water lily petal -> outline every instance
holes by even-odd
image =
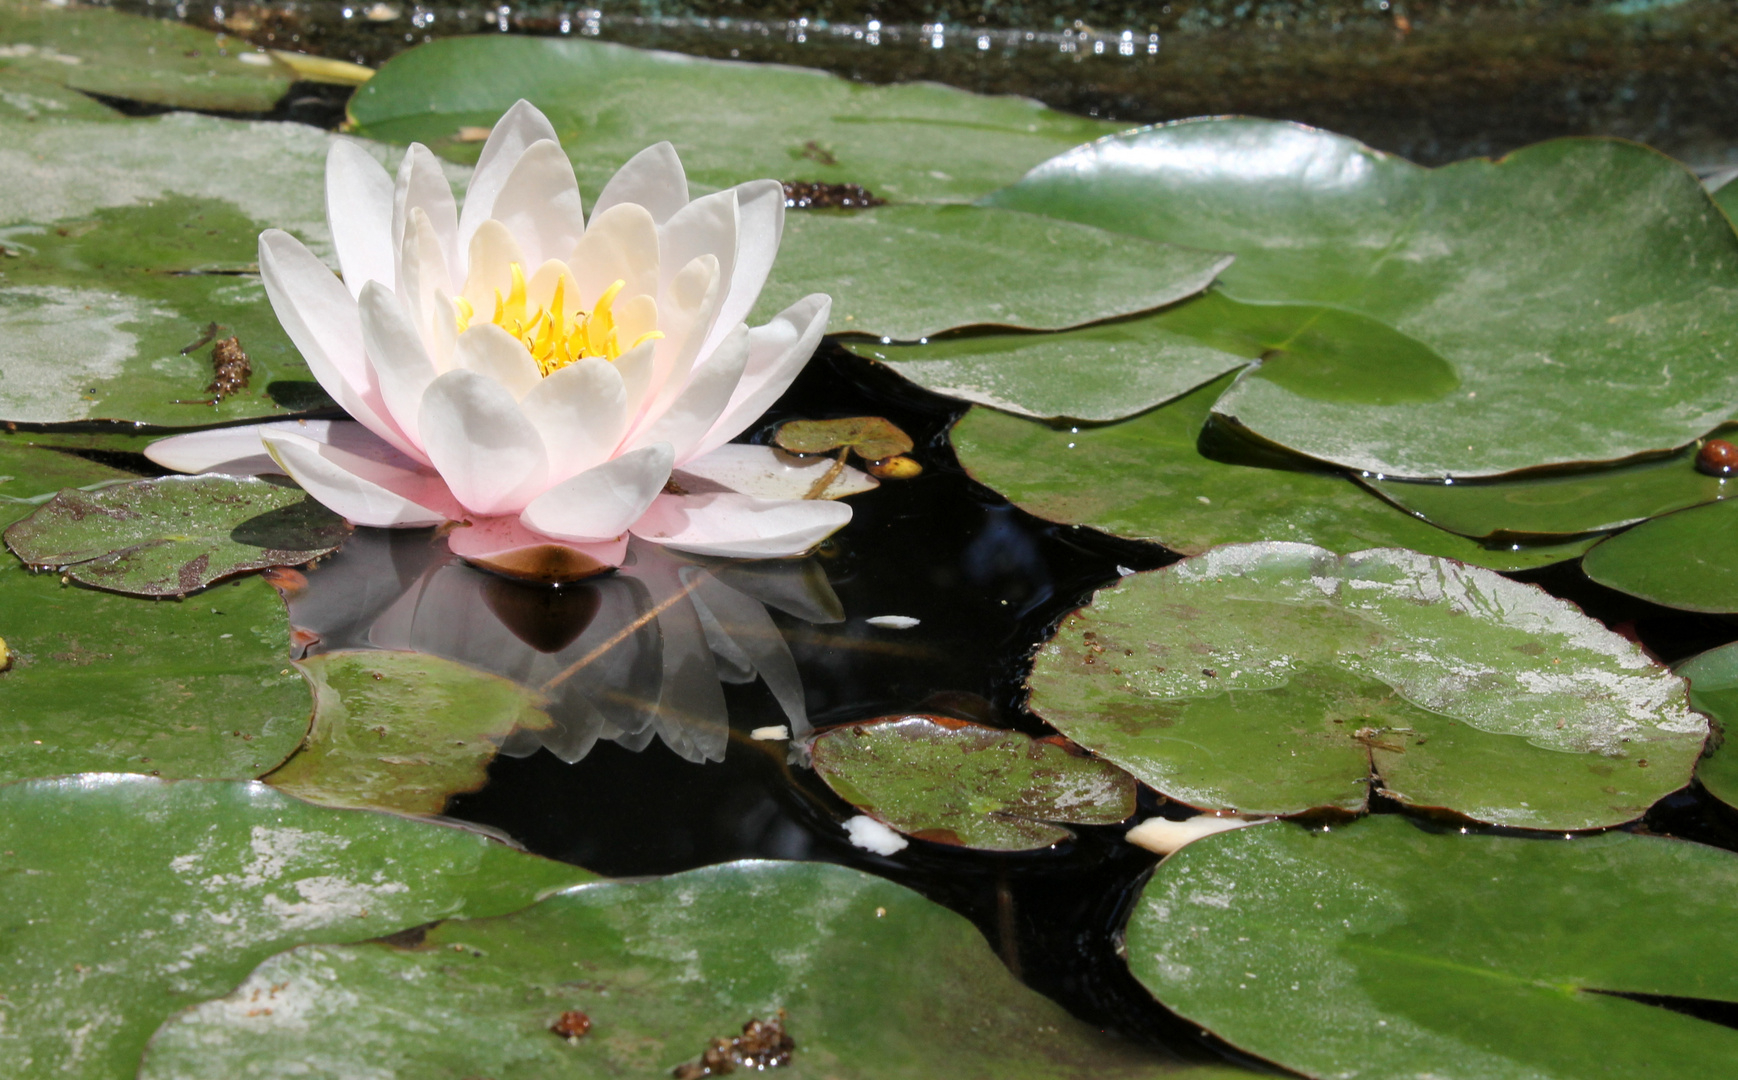
[[[542,437],[550,463],[549,483],[558,483],[603,462],[618,445],[628,423],[627,394],[622,375],[608,360],[594,357],[579,360],[540,380],[520,401],[520,408]]]
[[[659,287],[660,262],[658,228],[650,213],[642,206],[629,203],[605,209],[595,209],[584,235],[576,245],[569,260],[580,287],[580,294],[587,306],[619,279],[625,283],[617,298],[623,301],[642,295],[657,295]]]
[[[486,515],[518,513],[542,489],[547,463],[541,437],[525,418],[511,393],[497,381],[473,371],[456,368],[436,378],[425,392],[418,423],[430,458],[460,503],[472,513]],[[461,336],[460,347],[463,351],[466,336]]]
[[[427,214],[433,227],[446,266],[450,269],[457,268],[457,210],[453,193],[437,158],[421,143],[412,143],[402,160],[396,180],[393,201],[392,238],[395,251],[402,251],[406,235],[410,227],[412,210],[421,209]],[[456,283],[449,281],[439,283],[445,288],[454,288]],[[395,284],[395,291],[404,294],[401,281]]]
[[[675,460],[679,465],[692,457],[694,448],[708,432],[729,402],[742,376],[749,352],[748,328],[739,323],[734,332],[725,339],[705,364],[694,371],[687,385],[668,407],[631,440],[630,448],[666,441],[674,448]]]
[[[333,243],[346,286],[354,297],[359,295],[364,284],[372,279],[390,286],[395,282],[396,259],[392,231],[394,180],[384,167],[358,143],[340,138],[329,149],[326,170],[326,211]]]
[[[648,508],[669,479],[673,458],[671,447],[665,442],[624,454],[566,480],[533,499],[520,516],[521,523],[536,531],[555,538],[578,541],[598,541],[621,536]]]
[[[261,434],[261,440],[276,461],[318,502],[357,525],[379,527],[418,527],[439,524],[451,518],[458,508],[438,475],[401,469],[275,426]]]
[[[538,366],[522,343],[504,330],[490,323],[480,323],[472,326],[458,337],[454,355],[455,368],[485,376],[505,389],[516,402],[526,396],[543,379]]]
[[[613,364],[624,383],[626,416],[631,419],[640,415],[651,387],[656,367],[656,342],[647,341],[623,354]]]
[[[466,560],[510,576],[546,581],[570,581],[594,575],[621,564],[626,555],[628,541],[626,537],[595,543],[583,543],[559,540],[530,531],[514,516],[496,516],[477,519],[468,527],[456,528],[446,536],[449,549]]]
[[[721,304],[716,323],[703,349],[704,353],[715,347],[735,325],[747,319],[773,266],[782,237],[785,208],[784,186],[776,180],[758,180],[736,186],[738,211],[736,256],[726,296]]]
[[[666,140],[642,150],[621,167],[605,185],[594,207],[594,217],[619,204],[636,204],[646,208],[656,224],[663,224],[689,203],[688,187],[684,169],[672,144]]]
[[[679,464],[674,474],[677,484],[692,495],[722,488],[762,499],[802,499],[837,463],[829,457],[797,459],[770,446],[728,443],[697,457]],[[850,466],[844,466],[832,479],[821,497],[834,499],[874,489],[879,485],[878,479]]]
[[[443,348],[444,325],[454,321],[450,304],[441,300],[449,286],[451,275],[442,241],[429,215],[420,208],[413,208],[404,243],[399,253],[397,294],[409,312],[425,348],[432,354]]]
[[[415,324],[395,294],[383,283],[371,280],[362,289],[358,306],[366,354],[387,410],[408,439],[420,444],[417,421],[422,395],[437,373]]]
[[[812,294],[791,305],[765,325],[749,329],[749,356],[745,370],[729,405],[704,438],[691,451],[696,457],[723,445],[750,426],[785,392],[814,352],[826,330],[832,300],[826,294]]]
[[[847,524],[853,515],[849,504],[826,500],[765,501],[740,494],[718,493],[694,496],[659,495],[648,510],[632,527],[633,534],[642,539],[696,554],[743,558],[782,557],[800,554]]]
[[[538,265],[549,259],[567,259],[585,232],[583,206],[573,167],[557,142],[545,139],[531,145],[516,163],[497,196],[491,217],[504,223],[528,255],[527,266]]]
[[[676,274],[696,257],[710,255],[716,258],[723,284],[720,299],[721,308],[732,283],[736,264],[739,226],[739,208],[736,188],[695,199],[659,228],[660,260],[666,278],[660,283],[666,290],[673,285]],[[710,339],[714,323],[708,324],[706,338]],[[700,353],[702,364],[707,354],[703,344]]]
[[[636,421],[635,431],[653,422],[670,405],[685,386],[694,367],[722,296],[724,282],[720,275],[716,258],[707,253],[693,259],[673,280],[659,303],[661,328],[666,336],[654,343],[654,361],[649,400],[643,403]]]
[[[523,269],[528,266],[527,257],[511,231],[500,221],[489,219],[479,225],[469,242],[466,280],[463,284],[461,295],[473,308],[472,323],[492,321],[496,310],[496,297],[509,295],[512,285],[512,265],[516,263]]]
[[[545,140],[558,142],[557,134],[543,113],[525,99],[519,99],[495,124],[485,142],[466,192],[463,210],[459,220],[456,244],[459,251],[468,251],[472,236],[483,221],[495,216],[495,200],[528,147]]]
[[[162,467],[185,473],[221,472],[227,475],[249,476],[282,473],[283,469],[267,455],[259,437],[262,430],[272,425],[255,424],[243,426],[196,431],[159,440],[145,448],[145,457]],[[310,421],[324,425],[331,421]]]

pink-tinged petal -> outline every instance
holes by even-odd
[[[827,500],[771,501],[726,492],[694,496],[659,495],[647,512],[631,528],[635,537],[695,554],[742,558],[785,557],[804,552],[849,522],[853,513],[849,504]]]
[[[493,319],[496,308],[496,298],[509,296],[512,285],[512,265],[518,263],[523,271],[529,266],[526,255],[511,231],[501,222],[491,219],[480,224],[471,238],[468,250],[467,275],[461,295],[473,308],[472,322],[487,322]]]
[[[220,472],[230,475],[264,475],[284,471],[266,453],[260,439],[261,431],[270,425],[253,425],[205,430],[165,438],[150,444],[144,451],[146,458],[163,467],[184,473]]]
[[[638,204],[621,204],[607,209],[595,209],[585,233],[574,248],[569,261],[580,287],[580,294],[587,306],[619,279],[625,283],[617,298],[623,301],[642,295],[658,295],[660,269],[658,227],[651,214]]]
[[[473,514],[492,515],[518,513],[543,489],[547,461],[540,436],[526,419],[509,391],[496,381],[470,370],[455,369],[436,378],[425,393],[418,423],[429,457],[460,503]]]
[[[769,446],[727,443],[702,456],[678,465],[674,473],[675,483],[691,495],[716,490],[730,490],[762,499],[803,499],[837,463],[830,457],[796,458]],[[875,489],[879,484],[878,479],[847,465],[837,473],[819,497],[835,499]]]
[[[556,141],[542,140],[529,147],[514,167],[497,196],[491,218],[501,221],[518,240],[528,257],[527,266],[539,265],[549,259],[567,259],[585,232],[582,200],[571,163]]]
[[[736,189],[738,211],[735,259],[726,294],[721,303],[716,322],[701,353],[707,354],[737,325],[747,319],[773,266],[782,237],[785,207],[784,186],[775,180],[760,180],[738,185]]]
[[[811,294],[782,311],[764,326],[749,329],[749,359],[730,404],[691,453],[698,456],[723,445],[754,423],[789,387],[814,352],[826,330],[832,300],[826,294]]]
[[[396,179],[393,200],[392,231],[393,251],[401,251],[411,224],[411,213],[418,208],[427,214],[434,230],[445,265],[451,270],[457,267],[457,209],[452,191],[438,160],[427,147],[414,142],[407,150]],[[450,280],[438,283],[442,287],[452,289],[456,283]],[[403,281],[395,282],[395,291],[404,294]]]
[[[363,288],[359,301],[359,312],[366,352],[386,408],[407,438],[420,445],[417,423],[423,393],[438,373],[428,354],[417,328],[396,295],[380,281],[371,281]]]
[[[699,356],[699,350],[712,323],[724,288],[716,259],[710,255],[702,255],[691,261],[674,279],[659,303],[661,329],[667,336],[652,343],[654,348],[653,372],[647,400],[643,402],[633,430],[638,431],[653,422],[670,405],[685,386]]]
[[[522,98],[514,104],[493,127],[484,145],[467,189],[462,213],[459,220],[457,243],[459,251],[467,250],[472,236],[483,221],[495,216],[494,209],[497,197],[519,160],[528,148],[541,141],[559,141],[556,132],[542,112]]]
[[[669,142],[661,142],[641,151],[632,158],[607,182],[594,207],[594,217],[619,204],[636,204],[644,207],[658,224],[663,224],[689,203],[688,187],[684,169],[674,148]]]
[[[552,583],[578,580],[620,566],[626,555],[628,541],[625,536],[597,543],[582,543],[559,540],[530,531],[513,516],[476,518],[469,527],[454,528],[447,536],[448,547],[453,553],[470,562],[510,577]]]
[[[350,416],[405,453],[420,459],[421,453],[391,419],[369,367],[364,350],[357,303],[336,276],[295,238],[275,228],[261,234],[258,250],[262,281],[276,316],[319,384]]]
[[[669,479],[673,456],[669,445],[660,443],[618,457],[570,478],[535,498],[519,517],[528,528],[558,539],[578,541],[600,541],[621,536],[650,506]]]
[[[439,477],[426,471],[409,471],[280,429],[263,432],[260,438],[273,457],[315,500],[357,525],[379,527],[419,527],[439,524],[453,518],[459,509]]]
[[[635,434],[628,449],[660,442],[670,443],[673,448],[678,465],[696,455],[692,451],[726,407],[742,375],[748,356],[748,330],[739,323],[736,332],[727,337],[703,366],[694,371],[687,385],[668,407],[640,432]]]
[[[665,290],[670,288],[677,273],[695,258],[710,255],[717,260],[721,280],[720,309],[729,291],[735,271],[739,225],[739,210],[736,188],[695,199],[659,228],[661,268],[665,277],[661,284]],[[705,340],[711,340],[717,317],[716,311],[706,329]],[[700,353],[702,364],[707,353],[703,344]]]
[[[341,139],[331,144],[326,169],[326,209],[333,243],[346,286],[355,297],[369,280],[379,281],[391,288],[395,280],[396,258],[392,232],[394,181],[385,168],[357,143]]]
[[[454,355],[455,368],[476,373],[486,377],[502,387],[517,401],[526,396],[542,379],[539,367],[523,344],[504,330],[489,322],[472,326],[458,337]]]
[[[578,360],[540,380],[520,402],[521,409],[543,439],[550,467],[548,483],[560,483],[605,461],[618,445],[629,421],[625,384],[614,363],[595,357]]]

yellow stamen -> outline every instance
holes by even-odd
[[[618,279],[599,297],[591,312],[576,311],[569,315],[565,313],[566,275],[558,276],[548,308],[531,308],[523,266],[514,262],[510,266],[512,282],[505,298],[497,288],[492,322],[520,340],[546,376],[584,357],[600,357],[614,362],[622,354],[612,304],[626,283]],[[453,300],[458,331],[462,334],[476,317],[474,306],[462,297]],[[640,334],[629,348],[665,337],[661,331],[653,330]]]
[[[474,306],[463,296],[455,298],[453,302],[457,311],[457,324],[459,333],[463,333],[468,327],[471,320],[475,316]]]

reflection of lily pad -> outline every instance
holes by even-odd
[[[291,759],[268,776],[268,783],[301,798],[327,806],[387,809],[412,814],[438,814],[450,795],[480,788],[500,740],[517,728],[544,729],[552,722],[540,709],[542,697],[505,679],[432,656],[406,652],[354,651],[321,654],[300,663],[314,686],[315,712],[306,742]]]
[[[1498,162],[1479,159],[1427,170],[1335,135],[1291,124],[1244,118],[1167,124],[1105,139],[1053,159],[986,201],[991,205],[1042,213],[1173,243],[1237,254],[1222,279],[1227,293],[1246,302],[1318,305],[1385,325],[1421,349],[1375,401],[1365,380],[1417,350],[1317,325],[1348,352],[1337,361],[1348,378],[1299,387],[1276,367],[1241,380],[1215,409],[1292,450],[1351,468],[1409,477],[1492,475],[1543,464],[1610,460],[1684,445],[1728,418],[1738,390],[1738,239],[1688,171],[1652,149],[1614,140],[1564,139],[1516,151]],[[1441,359],[1457,378],[1452,385],[1425,355]]]
[[[513,916],[447,922],[413,943],[302,947],[267,961],[229,997],[206,1003],[170,1022],[154,1038],[139,1076],[151,1080],[286,1075],[290,1064],[324,1075],[352,1075],[362,1061],[382,1076],[511,1076],[537,1080],[582,1076],[665,1076],[721,1036],[735,1035],[749,1018],[770,1019],[783,1007],[796,1049],[780,1076],[918,1080],[940,1075],[1009,1078],[1226,1078],[1248,1074],[1214,1067],[1190,1069],[1085,1025],[1014,979],[969,922],[902,887],[851,869],[819,863],[741,862],[639,883],[597,883],[555,896]],[[547,1030],[567,1010],[583,1011],[591,1021],[589,1036],[570,1042]],[[249,1005],[255,992],[278,1002],[269,1013]]]
[[[1589,577],[1603,585],[1666,606],[1693,611],[1720,613],[1738,612],[1738,501],[1728,500],[1687,509],[1648,521],[1606,541],[1589,551],[1582,566]]]
[[[1342,557],[1308,545],[1268,543],[1224,547],[1099,592],[1090,606],[1069,617],[1039,654],[1030,679],[1033,709],[1073,740],[1122,766],[1167,795],[1198,808],[1268,814],[1363,810],[1371,787],[1406,805],[1450,810],[1477,820],[1516,827],[1560,830],[1605,827],[1638,818],[1654,801],[1687,783],[1708,731],[1706,721],[1686,708],[1685,684],[1630,643],[1544,591],[1483,570],[1402,550],[1380,549]]]
[[[1690,682],[1690,701],[1693,707],[1713,717],[1723,734],[1723,741],[1698,765],[1697,777],[1713,796],[1738,808],[1738,746],[1733,745],[1738,736],[1738,643],[1708,651],[1678,665],[1675,671]]]
[[[351,527],[296,486],[259,479],[209,475],[142,480],[94,492],[64,491],[27,518],[10,526],[4,534],[7,546],[30,566],[60,571],[78,581],[107,590],[141,596],[182,596],[236,574],[269,567],[305,563],[336,550]]]
[[[132,1076],[150,1032],[180,1008],[229,990],[249,969],[275,952],[300,943],[357,941],[457,915],[494,915],[518,909],[549,890],[591,878],[585,871],[520,853],[477,834],[393,816],[315,807],[252,783],[165,782],[143,777],[89,775],[0,786],[0,910],[5,910],[8,956],[0,981],[9,1017],[0,1042],[9,1063],[29,1062],[32,1075]]]
[[[1314,543],[1343,553],[1381,546],[1403,547],[1503,570],[1543,565],[1579,556],[1594,540],[1543,547],[1491,548],[1436,528],[1376,499],[1341,474],[1299,471],[1300,462],[1275,462],[1293,467],[1268,468],[1216,460],[1201,453],[1201,433],[1214,401],[1231,381],[1227,376],[1164,406],[1116,424],[1063,429],[984,408],[972,408],[954,427],[951,438],[962,465],[977,479],[1040,518],[1098,528],[1115,535],[1156,542],[1185,554],[1198,554],[1218,544],[1280,539]]]
[[[1154,996],[1182,1017],[1250,1052],[1311,1077],[1522,1077],[1567,1080],[1598,1076],[1696,1080],[1726,1075],[1738,1056],[1738,1031],[1688,1014],[1673,999],[1707,999],[1726,1011],[1738,998],[1738,856],[1682,841],[1616,832],[1568,841],[1428,832],[1398,816],[1382,815],[1324,833],[1279,825],[1232,831],[1189,845],[1159,866],[1132,915],[1126,937],[1130,968]]]
[[[1134,813],[1134,781],[1122,770],[1051,741],[941,717],[912,715],[833,728],[816,739],[813,748],[814,769],[840,796],[886,824],[920,839],[990,850],[1022,850],[1046,847],[1071,837],[1069,830],[1050,823],[1116,824]]]
[[[1065,149],[1118,129],[1122,125],[1060,114],[1025,98],[978,95],[928,82],[876,87],[808,69],[726,62],[581,40],[490,35],[437,40],[395,56],[353,97],[349,109],[364,136],[397,142],[422,141],[455,160],[475,161],[481,144],[458,141],[462,127],[491,127],[516,100],[526,97],[546,113],[573,157],[582,190],[590,200],[619,165],[646,146],[665,138],[675,145],[691,179],[714,188],[758,178],[857,183],[892,201],[966,201],[1018,179],[1028,168]]]

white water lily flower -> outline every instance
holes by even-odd
[[[783,232],[784,198],[778,181],[755,181],[690,201],[684,170],[668,142],[641,151],[607,183],[587,221],[571,164],[543,113],[521,100],[495,126],[481,153],[461,212],[436,159],[422,144],[411,145],[395,180],[355,143],[335,142],[327,163],[327,208],[343,282],[294,237],[275,229],[260,235],[260,271],[274,311],[321,385],[355,420],[328,424],[281,422],[170,438],[149,448],[154,461],[185,471],[212,471],[265,453],[319,501],[359,526],[418,527],[454,523],[447,544],[466,559],[515,576],[566,581],[621,564],[628,536],[700,554],[751,557],[794,556],[848,522],[851,508],[832,501],[758,498],[714,484],[698,495],[668,484],[677,467],[715,476],[706,459],[756,420],[790,384],[815,349],[826,327],[830,297],[810,294],[759,328],[744,324],[771,267]],[[726,454],[765,453],[772,449],[734,446]]]

